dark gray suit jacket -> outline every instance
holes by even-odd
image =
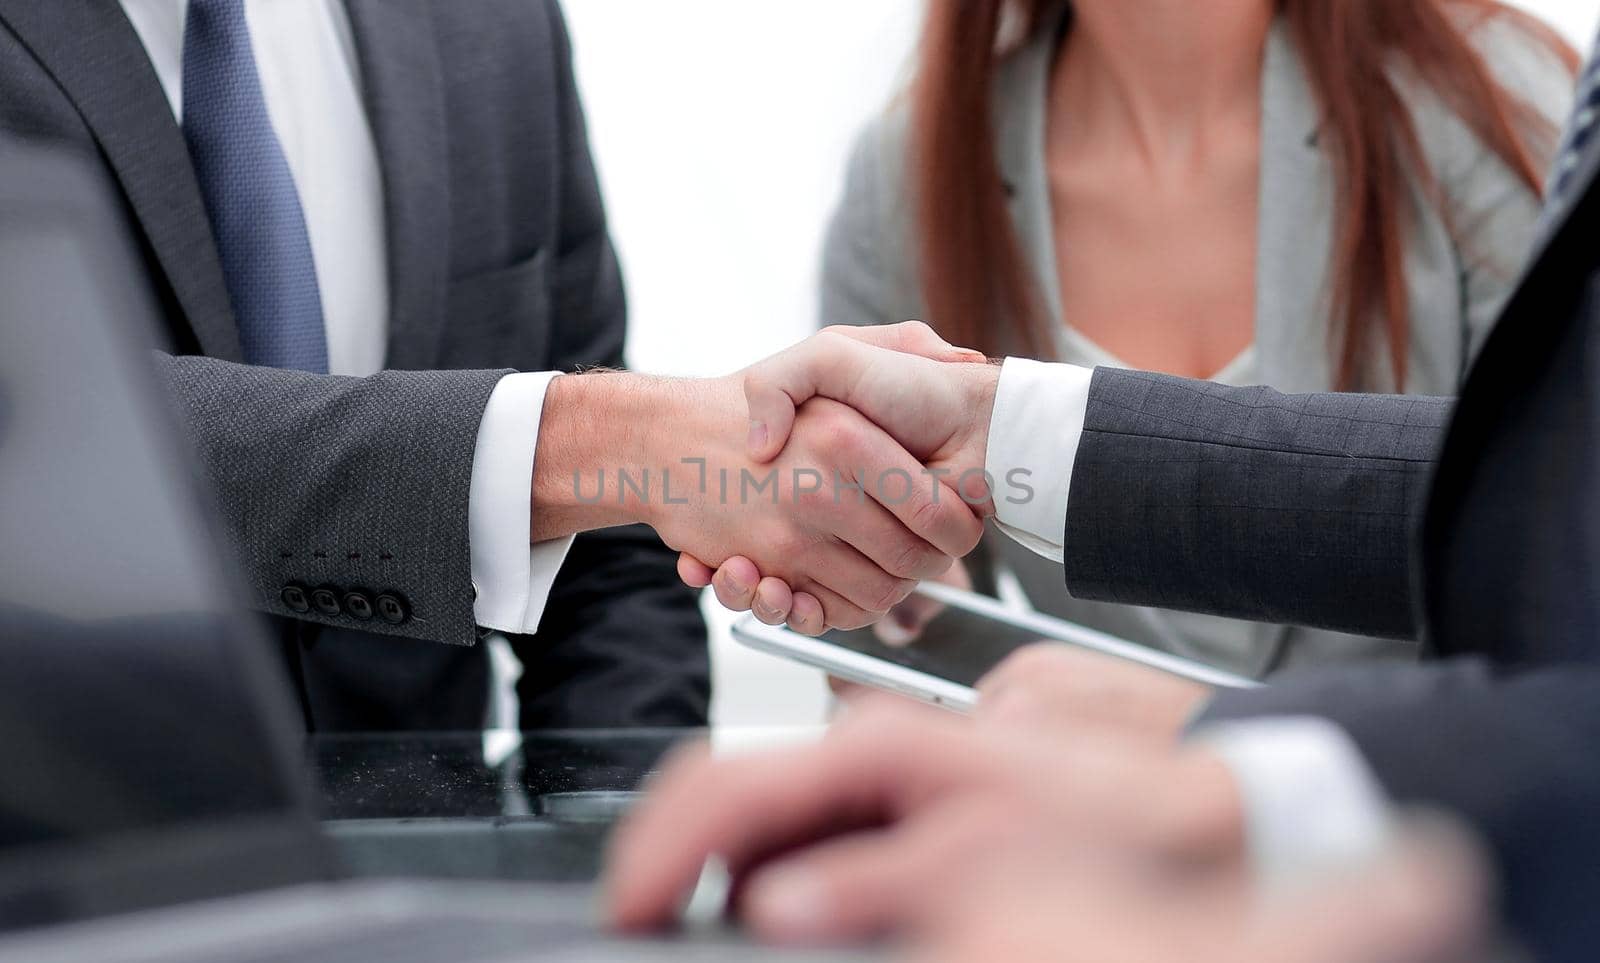
[[[386,372],[366,379],[335,378],[244,366],[223,276],[183,138],[139,40],[114,0],[0,0],[0,130],[98,155],[119,185],[179,353],[164,366],[219,498],[256,602],[275,616],[313,728],[475,728],[483,722],[488,671],[473,619],[467,520],[468,484],[477,429],[488,395],[507,371],[622,365],[626,306],[587,143],[564,24],[555,0],[348,0],[384,182],[392,308]],[[693,724],[704,722],[709,688],[706,636],[695,598],[675,578],[673,557],[648,529],[621,529],[581,536],[562,571],[537,637],[512,640],[527,668],[520,686],[524,726]],[[288,585],[387,595],[401,604],[369,618],[306,611]]]
[[[1384,396],[1284,395],[1262,388],[1230,388],[1147,374],[1099,369],[1093,378],[1086,426],[1073,474],[1064,545],[1067,587],[1086,598],[1172,607],[1422,640],[1431,665],[1328,670],[1217,698],[1202,721],[1306,712],[1331,718],[1351,733],[1388,791],[1400,801],[1441,805],[1464,815],[1484,832],[1499,860],[1508,919],[1543,960],[1590,960],[1600,937],[1600,761],[1600,325],[1599,138],[1590,147],[1569,203],[1548,213],[1546,228],[1458,401]]]

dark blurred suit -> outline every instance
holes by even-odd
[[[626,307],[590,158],[563,20],[554,0],[349,0],[348,7],[384,183],[391,303],[386,373],[354,380],[243,366],[229,296],[185,141],[136,33],[113,0],[0,0],[0,130],[99,156],[119,184],[178,353],[165,368],[213,482],[257,604],[274,616],[311,726],[318,729],[477,728],[484,720],[489,669],[473,620],[466,504],[474,442],[487,397],[508,368],[533,371],[622,364]],[[519,686],[524,727],[703,724],[710,689],[706,636],[695,598],[675,577],[674,558],[650,531],[631,527],[581,536],[561,571],[537,636],[512,639],[527,668]],[[403,598],[410,616],[403,625],[292,611],[281,596],[288,583],[369,586]]]
[[[1458,401],[1382,396],[1282,395],[1265,388],[1232,388],[1137,372],[1096,370],[1071,485],[1064,545],[1067,586],[1077,596],[1420,639],[1436,661],[1421,666],[1354,668],[1285,678],[1264,691],[1222,695],[1201,721],[1316,713],[1348,730],[1389,793],[1400,802],[1438,803],[1467,816],[1488,838],[1499,861],[1510,920],[1544,959],[1588,959],[1600,941],[1600,759],[1600,365],[1600,142],[1580,132],[1568,187],[1553,200],[1541,241]]]

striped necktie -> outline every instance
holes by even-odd
[[[1577,84],[1574,111],[1561,141],[1550,180],[1545,216],[1560,208],[1570,201],[1570,194],[1585,151],[1596,131],[1596,124],[1600,119],[1600,38],[1598,38]]]

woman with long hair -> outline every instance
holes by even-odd
[[[1490,0],[932,0],[914,83],[858,140],[823,255],[822,320],[829,324],[927,319],[948,341],[986,352],[1082,364],[1126,366],[1291,391],[1356,390],[1454,395],[1507,294],[1537,229],[1543,174],[1570,103],[1577,55],[1537,19]],[[1008,571],[1035,607],[1118,635],[1259,676],[1286,664],[1414,655],[1413,645],[1211,617],[1072,600],[1062,589],[1060,568],[1002,537],[990,537],[968,568],[981,588]],[[922,616],[915,596],[879,626],[885,638],[909,639]]]

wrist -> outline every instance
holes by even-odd
[[[954,430],[928,460],[929,466],[949,471],[953,477],[951,481],[962,498],[986,515],[994,514],[995,480],[990,480],[991,490],[986,491],[972,483],[973,473],[982,472],[988,478],[988,442],[999,383],[1000,364],[946,362],[954,371],[953,392],[944,394],[942,404],[948,406],[941,418],[945,423],[954,425]]]
[[[975,452],[975,467],[982,467],[986,458],[987,447],[1001,372],[1001,361],[965,364],[964,387],[966,410],[971,412],[968,431],[963,447],[970,452]]]
[[[719,380],[658,378],[625,372],[599,372],[555,378],[546,396],[532,483],[531,538],[540,541],[595,529],[640,523],[662,530],[666,513],[686,505],[685,497],[703,489],[708,461],[725,462],[717,453],[743,442],[737,385]]]
[[[657,380],[629,373],[606,371],[556,377],[547,390],[539,431],[531,490],[531,540],[537,542],[585,531],[640,522],[647,506],[626,497],[620,482],[624,474],[638,479],[646,463],[644,439],[649,421],[640,417],[649,406],[649,399],[662,391]]]

